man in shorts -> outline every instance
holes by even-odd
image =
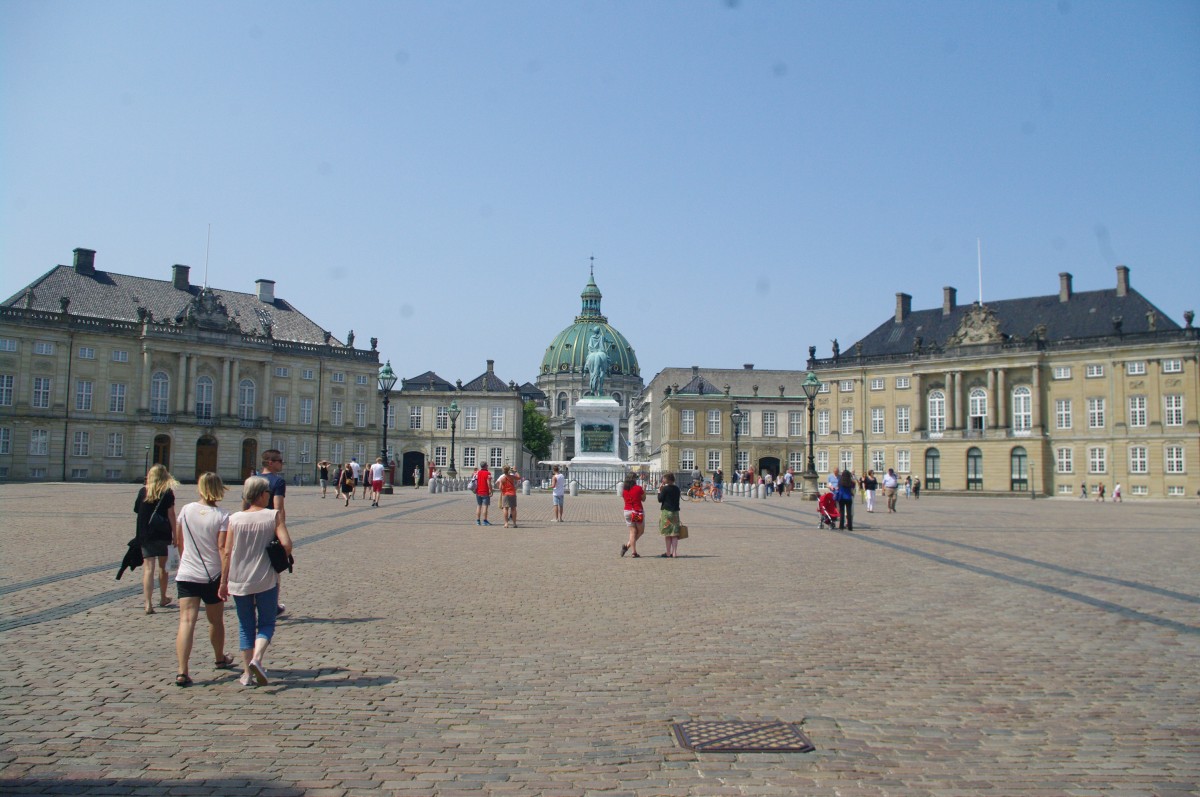
[[[350,465],[355,485],[359,484],[362,477],[362,467],[357,461],[357,457],[352,457]],[[355,498],[353,487],[351,488],[350,498]]]
[[[486,462],[481,464],[474,477],[476,483],[475,492],[477,503],[477,514],[476,521],[477,525],[491,526],[487,518],[493,487],[490,475]]]
[[[510,466],[505,465],[502,470],[502,474],[497,480],[497,486],[501,493],[502,506],[505,523],[503,527],[508,528],[511,522],[513,528],[517,528],[517,508],[516,479]]]
[[[554,516],[551,522],[555,522],[559,523],[564,522],[563,518],[565,498],[565,491],[566,477],[560,471],[560,466],[553,466],[553,473],[551,479],[551,486],[553,501]]]
[[[371,485],[373,498],[371,507],[379,507],[379,501],[383,486],[384,467],[382,457],[378,457],[375,463],[371,465],[370,470]]]

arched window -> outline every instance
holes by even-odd
[[[1032,427],[1032,394],[1030,388],[1026,386],[1018,386],[1012,392],[1012,411],[1013,415],[1012,428],[1015,432],[1023,432],[1028,433]]]
[[[987,406],[988,397],[985,389],[976,387],[970,390],[968,396],[969,431],[982,432],[986,426]]]
[[[557,399],[557,410],[556,414],[559,416],[566,416],[568,409],[568,397],[566,392],[560,392]]]
[[[1011,482],[1010,489],[1015,492],[1023,492],[1028,489],[1028,457],[1025,447],[1017,446],[1012,449],[1010,458],[1011,470]]]
[[[255,382],[251,379],[244,379],[239,382],[238,393],[238,417],[242,420],[252,420],[256,418],[256,389]]]
[[[940,453],[938,449],[934,448],[926,449],[925,456],[925,471],[924,488],[931,490],[936,490],[940,489]]]
[[[155,417],[163,417],[169,414],[169,377],[165,372],[155,371],[151,377],[150,403],[149,407],[151,415]]]
[[[932,390],[928,395],[928,431],[932,434],[940,434],[944,432],[946,423],[946,413],[945,395],[943,391],[939,390]]]
[[[213,403],[214,383],[212,378],[208,376],[201,376],[196,383],[196,401],[195,412],[197,420],[211,420],[213,417]]]
[[[622,398],[620,392],[615,392],[611,394],[613,399],[619,406],[622,406]]]
[[[976,447],[971,447],[967,453],[967,490],[983,490],[983,460],[982,451]]]

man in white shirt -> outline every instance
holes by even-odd
[[[896,512],[898,482],[898,478],[892,468],[889,468],[883,479],[883,486],[886,497],[888,512]]]
[[[357,461],[356,457],[352,457],[350,465],[353,477],[356,485],[362,483],[362,466]],[[353,488],[351,490],[350,495],[351,499],[355,497]]]
[[[553,502],[554,516],[551,522],[555,522],[559,523],[563,522],[566,476],[560,472],[560,466],[553,466],[553,473],[551,479],[552,498]]]
[[[370,475],[373,500],[371,506],[378,507],[383,485],[384,471],[383,459],[379,456],[374,464],[370,465]]]

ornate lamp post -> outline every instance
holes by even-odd
[[[150,448],[151,448],[148,444],[145,448],[145,460],[143,480],[145,473],[148,473],[149,468]]]
[[[733,469],[736,473],[740,468],[739,448],[740,426],[745,415],[735,402],[731,415],[731,420],[734,438],[734,458]]]
[[[815,500],[817,496],[817,489],[818,475],[815,470],[814,449],[814,431],[815,399],[820,390],[822,383],[810,370],[805,381],[800,385],[807,400],[808,410],[808,437],[807,468],[803,476],[805,484],[805,492],[804,497],[808,500]]]
[[[452,400],[448,412],[451,423],[451,436],[450,463],[448,471],[448,475],[451,479],[455,479],[457,475],[455,467],[455,447],[456,423],[461,411],[457,404],[457,400]]]
[[[378,381],[379,390],[383,401],[382,444],[381,453],[388,476],[382,491],[385,494],[393,494],[392,475],[392,470],[389,466],[389,454],[387,440],[387,428],[389,415],[390,393],[397,381],[397,376],[391,369],[390,360],[379,370]]]

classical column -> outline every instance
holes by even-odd
[[[143,344],[143,351],[142,382],[141,386],[139,407],[140,411],[145,412],[149,410],[150,387],[151,371],[151,353],[148,345]]]
[[[231,414],[230,409],[231,359],[225,356],[222,360],[222,381],[219,396],[219,406],[217,410],[221,415],[227,416]]]
[[[956,402],[954,384],[954,373],[948,370],[945,374],[945,428],[947,432],[955,427],[955,417]]]
[[[911,386],[915,399],[912,403],[913,405],[910,410],[911,416],[911,421],[910,430],[915,433],[920,432],[925,430],[925,404],[927,400],[923,393],[922,384],[922,376],[915,374],[911,378]]]
[[[964,423],[962,407],[962,371],[957,371],[953,373],[954,379],[954,416],[956,424],[956,428],[965,428],[966,424]]]
[[[227,414],[232,416],[238,413],[237,401],[240,377],[240,359],[233,359],[232,366],[231,377],[228,386],[229,390],[228,401],[228,409]]]
[[[198,357],[194,355],[189,358],[188,378],[185,405],[182,411],[191,413],[194,412],[196,403],[195,388],[197,376],[198,364]]]
[[[988,400],[986,420],[986,429],[992,429],[997,426],[996,421],[999,398],[996,389],[996,370],[988,368],[987,373],[987,386]]]
[[[187,377],[189,355],[185,352],[180,352],[178,356],[179,360],[178,370],[176,397],[176,413],[181,413],[185,411],[186,406],[187,392],[189,381]]]
[[[1006,372],[1004,368],[999,368],[995,370],[996,376],[996,399],[998,423],[999,426],[1006,429],[1011,427],[1011,423],[1007,413],[1007,398],[1008,392],[1006,384]]]
[[[268,359],[262,363],[263,367],[263,375],[260,392],[261,396],[257,401],[259,409],[258,416],[268,418],[272,417],[273,409],[270,405],[271,400],[269,387],[271,383],[272,361]]]
[[[1031,419],[1043,429],[1048,428],[1049,424],[1044,422],[1041,416],[1040,371],[1040,364],[1036,363],[1032,366],[1031,373]]]

